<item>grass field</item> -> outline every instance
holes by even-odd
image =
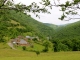
[[[0,60],[80,60],[80,52],[79,51],[75,52],[55,52],[41,53],[41,54],[37,56],[35,52],[30,52],[17,50],[7,49],[0,49]]]
[[[0,60],[80,60],[80,51],[70,52],[51,52],[43,53],[39,53],[41,54],[37,56],[35,52],[23,51],[20,49],[16,50],[10,49],[11,48],[7,45],[0,43]],[[36,50],[35,46],[36,47],[37,46],[37,48],[38,50],[39,48],[40,50],[40,47],[42,48],[44,46],[39,46],[38,47],[37,44],[35,44],[34,50],[35,48]]]
[[[35,52],[23,51],[22,52],[22,47],[18,47],[17,50],[12,50],[8,45],[4,43],[0,43],[0,60],[80,60],[80,51],[68,52],[53,52],[49,51],[48,53],[39,53],[41,54],[37,56]],[[42,51],[43,48],[44,50],[44,46],[34,43],[34,48],[32,48],[28,47],[28,50],[34,50],[37,51],[35,50]]]

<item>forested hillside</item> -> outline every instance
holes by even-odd
[[[67,50],[78,51],[80,51],[80,21],[78,21],[78,22],[66,25],[58,28],[54,33],[53,40],[54,45],[55,43],[55,51],[60,51],[65,50],[63,51]]]
[[[29,16],[20,12],[15,11],[11,10],[9,10],[4,13],[5,10],[2,11],[1,9],[0,14],[1,14],[0,17],[0,42],[3,42],[12,39],[10,38],[14,38],[20,35],[25,36],[27,35],[32,36],[37,36],[42,39],[46,39],[46,37],[51,36],[52,36],[53,32],[53,29],[47,26],[42,23],[37,21]]]

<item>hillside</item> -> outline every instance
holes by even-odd
[[[48,23],[43,23],[46,25],[54,29],[56,29],[60,26],[52,24]]]
[[[54,33],[53,40],[54,38],[53,42],[56,46],[55,45],[55,50],[60,50],[58,51],[63,50],[69,50],[78,51],[76,50],[80,51],[80,21],[77,22],[63,26],[59,27]],[[61,47],[61,48],[60,49],[60,47]]]
[[[13,11],[10,10],[8,11],[6,11],[4,15],[2,12],[2,15],[0,17],[0,22],[1,20],[0,25],[0,35],[1,39],[0,37],[0,42],[4,42],[6,40],[11,40],[9,39],[14,38],[20,35],[25,36],[27,35],[32,36],[37,36],[42,39],[46,39],[47,36],[52,36],[53,30],[53,29],[47,26],[42,23],[37,21],[29,16],[20,12],[18,12],[11,10]]]
[[[12,11],[14,10],[8,10],[10,11],[6,11],[5,14],[0,11],[1,15],[0,16],[0,35],[1,39],[0,37],[0,42],[5,42],[5,43],[9,41],[11,39],[13,39],[17,37],[18,36],[25,36],[23,37],[27,36],[38,37],[40,38],[41,41],[42,39],[41,43],[44,41],[42,40],[46,40],[48,39],[52,42],[53,42],[54,47],[53,45],[54,52],[55,51],[80,51],[80,33],[79,35],[80,31],[80,21],[79,21],[75,23],[70,24],[61,26],[58,26],[51,24],[46,23],[46,24],[39,22],[27,15],[20,12]]]
[[[61,39],[68,38],[66,39],[75,38],[79,38],[80,34],[79,35],[80,31],[80,21],[77,22],[63,26],[59,27],[54,34],[60,39]],[[62,37],[61,38],[61,36],[62,36]]]

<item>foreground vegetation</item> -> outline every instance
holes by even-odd
[[[17,50],[7,49],[0,49],[0,59],[3,60],[80,60],[80,52],[79,51],[71,52],[51,52],[43,53],[39,53],[41,54],[37,56],[35,52],[30,52]]]

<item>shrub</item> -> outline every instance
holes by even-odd
[[[26,50],[26,46],[24,46],[21,48],[25,51]]]
[[[42,52],[48,52],[49,50],[46,46],[45,49],[44,48]]]
[[[35,51],[38,56],[40,53],[40,51]]]

